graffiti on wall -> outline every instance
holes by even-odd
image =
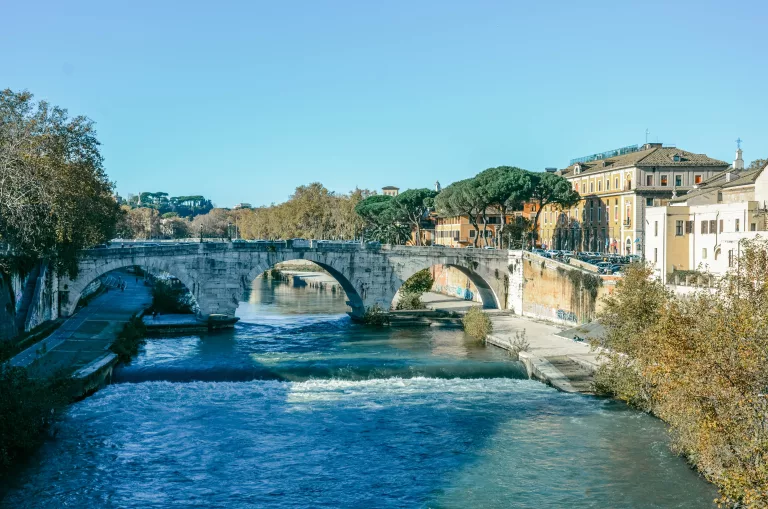
[[[563,309],[549,307],[541,304],[531,303],[524,304],[524,313],[540,318],[565,321],[574,323],[578,323],[578,318],[576,314],[570,311],[562,310]]]
[[[455,296],[462,299],[467,300],[475,300],[475,294],[470,290],[466,288],[460,286],[454,285],[435,285],[433,288],[434,291],[445,295]]]

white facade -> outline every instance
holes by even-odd
[[[737,173],[724,175],[721,183],[692,194],[689,199],[661,207],[648,207],[646,211],[646,226],[645,247],[646,258],[653,266],[656,276],[665,280],[675,271],[697,271],[723,277],[740,254],[742,241],[760,236],[764,238],[768,237],[768,214],[765,207],[768,200],[768,172],[762,171],[750,176],[748,170]],[[742,180],[750,181],[739,185]]]

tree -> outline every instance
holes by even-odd
[[[539,203],[533,221],[533,231],[537,232],[539,216],[544,207],[550,204],[561,207],[570,207],[580,200],[579,194],[573,190],[570,182],[564,178],[554,173],[545,173],[541,174],[531,174],[533,179],[534,187],[531,197]]]
[[[682,298],[669,294],[661,282],[650,281],[651,269],[641,266],[630,267],[612,296],[607,299],[600,318],[607,331],[599,345],[609,348],[607,363],[596,373],[596,389],[616,396],[655,414],[669,424],[673,449],[687,457],[708,480],[719,486],[722,503],[730,507],[761,508],[768,507],[768,398],[765,394],[768,380],[768,241],[758,240],[742,241],[742,250],[735,267],[718,283],[715,291],[704,291]]]
[[[530,173],[517,167],[499,166],[501,167],[490,168],[480,173],[475,177],[481,185],[482,192],[490,206],[495,206],[499,211],[501,222],[501,234],[506,228],[507,209],[522,208],[522,204],[530,199],[534,188],[533,180]]]
[[[113,186],[106,176],[93,122],[82,115],[70,119],[66,110],[43,102],[33,103],[33,97],[28,91],[17,93],[7,89],[0,92],[0,239],[12,246],[16,262],[50,257],[59,271],[73,275],[77,270],[77,253],[79,249],[104,242],[112,237],[121,211],[113,195]]]
[[[751,162],[747,169],[748,170],[761,169],[765,168],[768,163],[768,159],[756,159]]]
[[[411,226],[415,230],[416,236],[415,245],[421,245],[421,237],[420,233],[421,222],[434,204],[434,199],[437,193],[435,191],[425,188],[419,189],[410,189],[399,194],[392,200],[391,205],[396,219]]]
[[[477,247],[480,231],[477,218],[484,214],[490,202],[488,197],[483,194],[482,189],[482,182],[474,178],[470,178],[456,182],[448,186],[439,194],[435,200],[435,206],[441,214],[450,216],[452,215],[467,216],[470,223],[475,230],[474,246]],[[484,220],[487,221],[487,215]]]

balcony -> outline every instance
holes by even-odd
[[[626,227],[630,227],[631,225],[631,220],[630,218],[626,218],[623,222],[623,226]]]

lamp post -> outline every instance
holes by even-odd
[[[200,235],[199,233],[200,243],[204,242],[203,241],[203,227],[201,223],[200,228]]]

